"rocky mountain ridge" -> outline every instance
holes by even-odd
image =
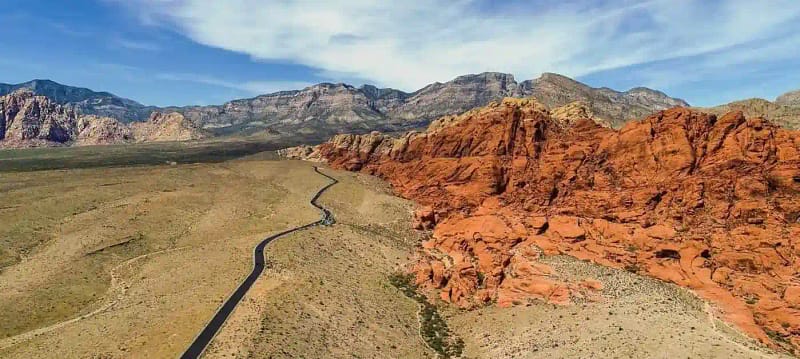
[[[685,101],[671,98],[660,92],[643,88],[637,88],[622,92],[604,88],[593,88],[564,76],[547,73],[536,79],[518,83],[511,74],[489,72],[460,76],[448,82],[431,84],[411,93],[389,88],[379,88],[369,85],[358,87],[345,84],[322,83],[299,90],[278,92],[247,99],[234,100],[221,105],[156,108],[118,97],[108,93],[66,86],[44,79],[16,85],[0,85],[0,96],[17,89],[27,88],[62,105],[71,107],[78,113],[114,118],[125,123],[146,120],[152,111],[178,112],[198,126],[220,135],[245,135],[265,133],[297,137],[297,142],[320,142],[337,133],[364,133],[376,130],[390,132],[424,127],[432,120],[445,115],[457,114],[505,97],[535,97],[550,107],[558,107],[577,101],[583,102],[597,118],[617,127],[627,121],[655,111],[676,106],[689,106]]]
[[[445,83],[434,83],[412,93],[387,88],[382,89],[367,85],[358,88],[345,84],[318,84],[299,91],[288,91],[229,102],[221,106],[200,106],[169,109],[182,113],[191,120],[224,133],[232,130],[240,132],[255,132],[268,128],[280,132],[296,132],[312,134],[326,138],[333,134],[346,132],[397,131],[423,127],[432,120],[445,115],[457,114],[506,97],[534,97],[553,108],[577,101],[585,103],[597,117],[617,127],[629,120],[659,110],[677,106],[689,106],[685,101],[671,98],[658,91],[642,88],[621,92],[605,88],[593,88],[564,76],[547,73],[536,79],[517,83],[512,75],[488,72],[479,74],[461,76]]]
[[[565,254],[607,266],[629,270],[687,287],[714,305],[716,314],[762,342],[794,351],[800,346],[800,280],[800,132],[783,129],[761,118],[747,118],[739,111],[718,116],[684,108],[668,109],[627,124],[620,130],[609,129],[588,118],[556,118],[546,106],[534,100],[509,98],[457,116],[445,117],[431,124],[428,130],[394,137],[375,132],[364,135],[339,135],[318,146],[298,148],[282,152],[329,162],[332,167],[369,173],[386,179],[399,194],[422,205],[416,216],[419,229],[432,229],[432,238],[423,244],[413,270],[418,284],[430,295],[466,307],[495,301],[502,306],[517,305],[533,299],[563,304],[597,294],[603,283],[562,281],[555,270],[537,260],[542,255]],[[584,115],[585,111],[569,110],[560,113]]]
[[[742,100],[710,108],[699,109],[705,111],[719,115],[732,111],[742,111],[748,117],[762,117],[771,121],[783,127],[796,130],[800,129],[800,90],[786,93],[780,96],[773,101],[757,98]]]
[[[37,95],[46,97],[55,103],[69,107],[84,115],[94,115],[100,117],[110,117],[125,123],[130,122],[147,120],[152,112],[157,109],[151,106],[145,106],[135,101],[117,96],[107,92],[98,92],[85,88],[62,85],[54,81],[38,79],[18,84],[0,84],[0,96],[4,96],[21,89],[27,89]]]
[[[134,123],[129,125],[112,118],[81,114],[72,106],[55,103],[45,96],[39,96],[27,88],[22,88],[0,98],[0,147],[7,148],[53,146],[111,144],[137,142],[170,141],[179,141],[199,139],[208,136],[205,132],[195,126],[178,113],[165,114],[155,111],[147,121]]]

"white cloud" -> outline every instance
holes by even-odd
[[[201,74],[185,73],[160,73],[154,77],[160,80],[188,82],[222,87],[230,89],[242,91],[254,95],[258,95],[287,90],[293,90],[303,88],[311,85],[310,83],[299,81],[257,81],[235,82],[225,80],[211,76]]]
[[[666,65],[647,67],[637,70],[637,75],[642,78],[644,86],[655,88],[665,88],[688,82],[699,81],[717,76],[729,76],[733,75],[741,77],[746,74],[755,74],[770,68],[764,64],[798,59],[798,55],[793,52],[800,48],[800,34],[792,34],[787,36],[778,38],[768,42],[748,44],[711,53],[706,56],[701,56],[682,66],[672,66]],[[693,71],[685,71],[687,67]]]
[[[247,54],[256,59],[287,61],[317,68],[322,73],[335,73],[411,90],[433,81],[445,81],[462,74],[489,71],[511,72],[519,78],[531,78],[547,70],[575,77],[604,70],[657,61],[719,52],[754,41],[769,41],[788,31],[797,31],[800,3],[795,0],[752,1],[748,0],[656,0],[644,2],[619,0],[597,5],[595,1],[573,1],[558,5],[517,5],[491,11],[485,10],[486,3],[475,0],[415,0],[393,1],[349,0],[315,1],[232,0],[224,1],[190,0],[131,0],[124,2],[150,24],[166,24],[201,44]],[[797,49],[782,48],[784,54]]]

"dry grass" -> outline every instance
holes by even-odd
[[[171,357],[182,351],[223,300],[250,269],[252,246],[268,233],[318,219],[318,212],[307,204],[309,197],[325,180],[315,174],[310,166],[294,162],[256,161],[232,161],[227,163],[127,168],[109,168],[0,174],[0,202],[6,207],[0,220],[4,267],[0,273],[0,349],[0,357],[88,357],[92,355],[152,357]],[[107,309],[88,318],[9,347],[22,334],[81,316],[109,305]],[[123,266],[127,261],[148,253],[155,254]]]
[[[249,358],[415,358],[434,357],[418,335],[417,304],[389,283],[389,276],[407,262],[420,239],[408,226],[411,210],[410,203],[385,194],[383,184],[363,176],[327,170],[341,181],[321,198],[321,203],[334,211],[338,223],[331,227],[317,228],[281,239],[268,247],[268,259],[271,266],[253,292],[245,300],[246,306],[238,309],[207,352],[209,358],[226,357]]]

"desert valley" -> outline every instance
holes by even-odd
[[[800,47],[800,2],[793,0],[416,1],[296,0],[2,0],[0,8],[0,210],[0,359],[234,358],[239,359],[443,359],[678,358],[767,359],[800,358]]]
[[[182,353],[249,270],[253,246],[269,234],[315,221],[320,214],[307,202],[326,180],[312,171],[315,163],[339,182],[320,194],[320,204],[332,212],[336,223],[312,227],[276,240],[265,249],[265,270],[203,351],[205,357],[586,357],[780,357],[795,354],[800,341],[800,285],[797,281],[800,229],[800,141],[791,93],[773,103],[751,100],[703,110],[645,88],[623,92],[595,89],[555,74],[519,86],[510,77],[488,72],[425,88],[433,92],[423,112],[401,112],[402,105],[380,103],[382,91],[325,84],[263,98],[318,111],[314,114],[266,115],[246,110],[265,130],[236,132],[247,119],[224,127],[197,119],[199,109],[157,110],[138,119],[83,114],[91,99],[61,102],[54,93],[86,93],[62,86],[55,90],[25,85],[2,96],[2,225],[2,357],[173,357]],[[332,131],[341,133],[318,145],[301,144]],[[363,116],[362,106],[373,109],[382,116]]]

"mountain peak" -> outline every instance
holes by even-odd
[[[128,122],[146,119],[151,109],[135,101],[119,97],[108,92],[98,92],[87,88],[64,85],[49,79],[36,79],[18,84],[0,84],[0,97],[21,89],[28,89],[37,95],[47,97],[50,101],[62,105],[69,104],[82,114],[114,118],[124,122]]]
[[[540,75],[541,76],[535,80],[537,81],[560,82],[572,83],[577,84],[581,84],[581,83],[569,77],[560,74],[549,72],[545,72]]]

